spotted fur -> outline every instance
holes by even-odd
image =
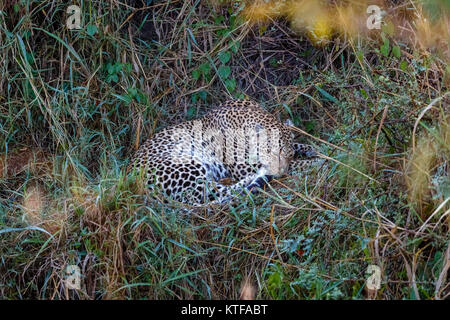
[[[204,204],[210,202],[223,203],[236,195],[260,188],[270,179],[286,174],[295,155],[309,158],[317,156],[312,146],[293,143],[292,134],[287,125],[281,123],[271,114],[254,102],[239,100],[230,100],[213,109],[200,119],[183,122],[177,125],[163,129],[146,141],[137,151],[130,162],[133,167],[144,171],[149,187],[158,189],[173,200],[193,204]],[[225,177],[237,182],[231,185],[225,185],[220,183]]]

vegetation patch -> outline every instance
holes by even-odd
[[[66,22],[75,14],[67,10],[68,4],[59,1],[9,0],[0,3],[0,297],[6,299],[277,299],[448,299],[450,288],[448,279],[450,210],[450,123],[449,12],[448,1],[379,1],[384,15],[379,29],[367,29],[366,1],[140,1],[74,1],[81,13],[80,29],[69,29]],[[295,131],[299,141],[313,144],[329,159],[313,170],[296,172],[272,182],[258,195],[245,196],[227,205],[196,209],[165,201],[125,173],[131,155],[143,141],[161,128],[199,117],[228,98],[253,99],[282,120],[291,119],[300,130]],[[77,266],[82,276],[79,289],[69,289],[67,282],[67,266]],[[367,288],[368,266],[380,267],[381,286],[374,290]]]

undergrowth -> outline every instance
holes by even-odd
[[[256,299],[365,299],[371,293],[378,299],[445,299],[450,293],[447,271],[449,267],[450,148],[448,44],[426,47],[397,36],[401,29],[390,23],[363,36],[327,32],[320,44],[310,33],[321,36],[315,24],[299,31],[288,17],[269,17],[263,21],[248,21],[244,13],[249,1],[82,1],[82,29],[66,29],[67,5],[58,1],[6,0],[0,6],[0,298],[7,299],[239,299],[243,283],[248,280],[255,289]],[[298,140],[313,144],[330,160],[308,172],[296,172],[272,182],[262,192],[221,207],[190,209],[177,204],[166,204],[124,173],[130,156],[141,142],[163,127],[200,116],[228,98],[252,98],[281,119],[290,118],[299,129]],[[417,14],[427,14],[418,1],[385,1],[390,15],[408,8]],[[368,265],[381,267],[381,287],[374,294],[365,290]],[[82,274],[80,290],[69,289],[65,282],[68,265],[78,265]]]

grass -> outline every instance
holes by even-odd
[[[447,271],[449,266],[449,174],[450,146],[448,45],[425,36],[449,22],[445,2],[392,1],[384,29],[358,35],[344,32],[342,26],[299,20],[297,15],[265,12],[265,19],[245,20],[250,3],[202,1],[85,1],[81,4],[83,29],[70,32],[65,26],[66,6],[57,1],[4,1],[0,6],[0,286],[1,299],[237,299],[246,285],[257,299],[366,299],[370,294],[377,299],[445,299],[450,293]],[[254,99],[282,119],[291,118],[300,129],[298,140],[315,144],[322,154],[332,158],[309,173],[295,172],[274,182],[261,193],[226,206],[192,210],[176,204],[161,204],[157,194],[148,194],[141,183],[124,175],[129,157],[139,144],[160,128],[201,116],[213,106],[231,97]],[[368,265],[379,265],[382,277],[380,289],[369,293],[365,287]],[[78,265],[82,275],[80,290],[67,289],[65,269],[70,265]],[[394,24],[396,15],[406,17],[410,30]],[[414,17],[432,17],[430,24],[414,21]],[[328,14],[343,8],[324,5]],[[356,8],[365,9],[362,1]]]

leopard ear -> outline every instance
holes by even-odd
[[[290,127],[294,127],[294,123],[291,121],[293,120],[287,119],[284,123],[285,126]]]

